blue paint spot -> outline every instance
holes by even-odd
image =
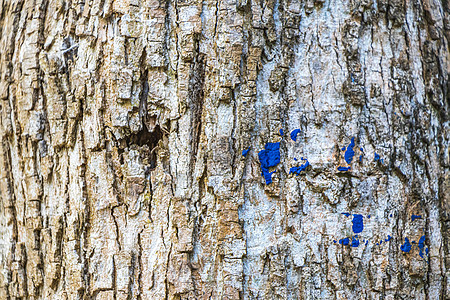
[[[283,129],[280,129],[279,132],[281,136],[285,136],[284,135]]]
[[[371,215],[366,216],[370,219],[371,217]]]
[[[350,244],[349,243],[349,238],[347,238],[339,240],[339,244],[346,245]]]
[[[380,246],[383,242],[383,240],[380,240]]]
[[[278,142],[276,143],[266,143],[265,148],[265,150],[261,150],[258,154],[260,162],[262,167],[267,168],[276,166],[280,161],[280,143]]]
[[[276,172],[274,171],[270,172],[266,169],[263,169],[262,172],[262,174],[266,182],[266,186],[267,185],[269,184],[272,183],[272,174]]]
[[[352,247],[358,247],[360,243],[360,241],[354,237],[352,239]]]
[[[271,175],[275,172],[269,172],[269,167],[273,167],[280,163],[280,143],[278,142],[276,143],[266,143],[265,148],[265,150],[261,150],[258,154],[259,159],[261,164],[262,174],[266,180],[266,184],[270,184],[272,182]]]
[[[390,241],[392,237],[391,237],[389,234],[387,239],[385,239],[385,243],[386,242]]]
[[[390,214],[390,218],[391,217],[394,215]]]
[[[302,162],[303,161],[305,161],[308,160],[303,157],[301,157]]]
[[[353,217],[352,224],[353,222],[352,229],[354,233],[359,233],[363,231],[363,216],[359,214],[354,214]]]
[[[344,212],[342,213],[340,213],[348,217],[352,214]]]
[[[302,130],[298,129],[296,129],[292,131],[290,135],[291,138],[295,143],[297,139],[297,136],[300,132]]]
[[[365,245],[367,245],[369,241],[367,240],[366,239]]]
[[[379,243],[376,243],[376,245],[379,245]]]
[[[342,171],[347,171],[351,169],[351,167],[344,167],[340,166],[336,169],[339,171],[344,172]]]
[[[409,239],[407,238],[405,238],[405,243],[403,245],[402,244],[400,248],[402,251],[407,253],[410,252],[412,246],[411,245],[409,242]]]
[[[305,161],[307,162],[299,166],[295,167],[291,167],[290,170],[289,174],[294,173],[296,173],[298,177],[298,174],[299,176],[301,172],[306,170],[306,168],[310,165],[308,161]]]
[[[355,138],[353,137],[352,136],[351,141],[344,155],[344,158],[348,165],[349,164],[350,164],[352,160],[355,153],[353,149],[355,145],[355,141],[354,143]]]
[[[375,157],[374,160],[376,161],[380,160],[380,158],[379,154],[375,153]]]
[[[360,151],[364,152],[363,148],[361,146]]]
[[[414,221],[416,219],[422,219],[421,215],[414,215],[414,213],[411,217],[411,221]]]
[[[246,156],[248,153],[250,149],[250,146],[249,148],[242,151],[242,156],[246,157]]]
[[[362,162],[362,159],[363,155],[360,155],[359,157],[359,161]]]
[[[420,239],[418,243],[418,246],[420,250],[419,254],[423,259],[423,252],[425,240],[425,235],[423,235]]]
[[[299,159],[295,158],[294,157],[294,161],[297,161]]]
[[[343,151],[347,148],[345,146],[340,149]]]
[[[429,253],[429,248],[427,248],[425,250],[427,256]]]
[[[335,240],[332,241],[335,243],[337,243],[337,241]]]

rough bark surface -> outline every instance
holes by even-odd
[[[265,0],[205,1],[191,0],[67,0],[0,0],[0,267],[0,299],[450,299],[450,241],[449,74],[450,8],[447,0]],[[270,184],[263,178],[258,153],[269,143],[280,142],[280,163],[268,168]],[[290,167],[307,167],[298,174],[290,174]],[[292,130],[301,129],[295,142],[289,137]],[[353,161],[344,153],[354,150]],[[363,220],[363,231],[356,223]],[[245,157],[241,151],[251,148]]]

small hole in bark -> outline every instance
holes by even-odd
[[[157,146],[162,137],[162,132],[159,125],[156,125],[151,133],[149,132],[146,126],[143,126],[143,129],[136,133],[128,137],[128,145],[130,146],[134,144],[140,146],[140,147],[144,146],[148,146],[147,156],[148,162],[150,169],[154,169],[156,166],[157,156],[156,146]]]

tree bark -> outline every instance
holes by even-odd
[[[450,299],[450,240],[449,70],[450,8],[447,0],[307,0],[217,1],[96,0],[90,1],[2,0],[0,8],[0,267],[0,299]]]

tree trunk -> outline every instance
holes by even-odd
[[[0,8],[0,200],[0,299],[450,299],[450,235],[449,74],[450,8],[447,0],[366,0],[362,1],[308,0],[217,1],[96,0],[90,1],[2,0]]]

